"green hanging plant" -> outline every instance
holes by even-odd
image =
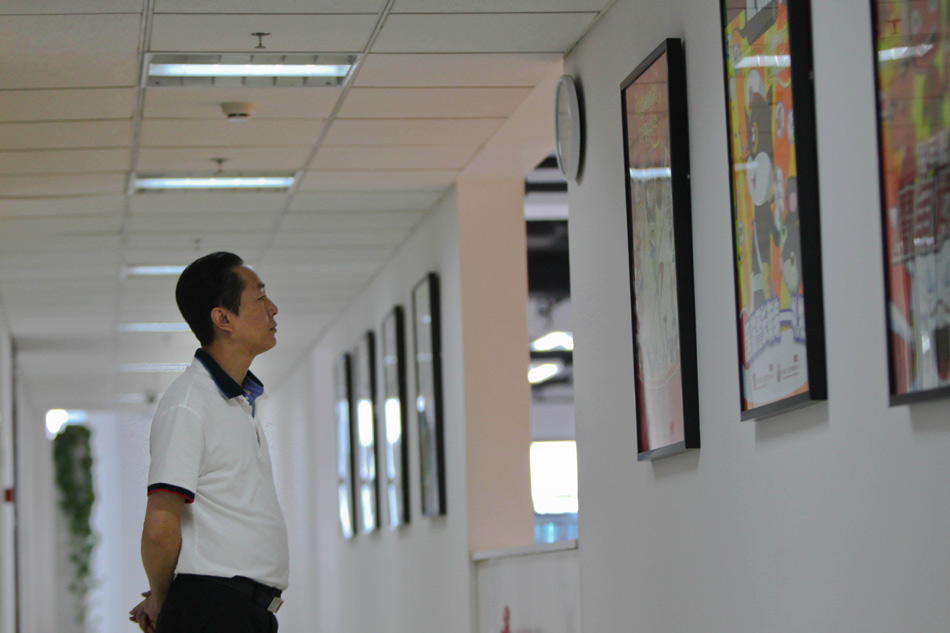
[[[93,461],[90,442],[91,432],[86,427],[74,425],[66,427],[54,438],[53,445],[55,480],[60,493],[59,506],[66,519],[69,534],[68,547],[68,557],[74,568],[74,577],[68,588],[77,596],[79,605],[76,616],[76,623],[82,626],[86,615],[86,597],[93,585],[91,561],[96,539],[91,526],[92,508],[95,500],[92,471]]]

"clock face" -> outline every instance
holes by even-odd
[[[579,108],[576,88],[572,77],[564,75],[557,85],[555,109],[556,154],[561,172],[568,179],[575,179],[577,175],[580,161],[580,150],[581,140]]]

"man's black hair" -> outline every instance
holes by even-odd
[[[210,312],[217,307],[222,307],[238,315],[245,284],[235,269],[244,263],[243,259],[233,253],[223,252],[216,252],[194,260],[182,273],[176,285],[176,300],[181,313],[202,346],[210,344],[214,339],[215,331]]]

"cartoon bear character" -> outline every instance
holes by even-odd
[[[753,285],[761,287],[753,293],[753,307],[772,297],[770,278],[772,243],[779,244],[781,238],[773,213],[775,186],[775,172],[773,162],[774,151],[772,90],[764,91],[764,83],[758,71],[754,70],[747,75],[747,98],[745,153],[746,157],[745,175],[748,192],[754,206],[753,227],[753,276],[759,276],[760,283]]]

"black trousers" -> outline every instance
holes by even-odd
[[[276,633],[278,629],[277,618],[264,607],[254,603],[239,592],[224,584],[203,578],[190,576],[178,576],[173,583],[158,618],[157,633]]]

